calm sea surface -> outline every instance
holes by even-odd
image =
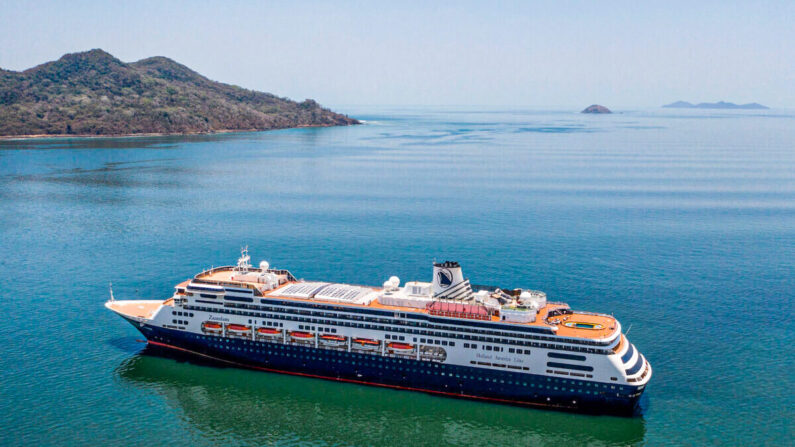
[[[599,116],[562,112],[436,108],[348,110],[369,124],[349,128],[303,129],[218,136],[0,142],[0,273],[4,314],[0,327],[0,440],[5,445],[358,445],[414,446],[427,445],[792,445],[795,412],[795,323],[795,113],[791,111],[739,112],[654,110]],[[641,418],[586,416],[449,399],[414,393],[219,367],[147,354],[135,329],[103,308],[111,280],[117,298],[166,299],[175,285],[205,267],[232,263],[247,244],[256,263],[263,258],[304,278],[378,285],[393,274],[403,279],[429,280],[432,260],[459,260],[472,282],[546,290],[552,300],[569,302],[574,308],[615,314],[654,367],[654,377],[642,400]]]

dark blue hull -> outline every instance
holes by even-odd
[[[136,324],[151,345],[179,350],[248,368],[334,380],[412,390],[457,397],[491,401],[517,405],[540,406],[563,410],[603,414],[634,415],[641,392],[637,387],[623,386],[528,374],[422,361],[401,357],[319,348],[303,344],[259,341],[203,335],[151,326],[140,327]]]

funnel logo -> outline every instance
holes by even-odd
[[[452,283],[452,273],[446,269],[442,269],[437,273],[439,285],[443,288],[448,288]]]

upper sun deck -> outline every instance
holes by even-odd
[[[391,292],[386,288],[356,286],[298,281],[286,270],[266,270],[277,278],[277,283],[265,284],[255,280],[253,275],[241,275],[239,270],[232,267],[219,267],[195,275],[194,282],[212,285],[251,289],[255,296],[319,304],[330,304],[343,307],[377,309],[397,312],[467,318],[466,316],[435,313],[427,308],[422,308],[385,304],[378,300]],[[563,337],[597,340],[612,338],[621,327],[613,317],[608,315],[573,311],[564,303],[544,303],[543,307],[538,308],[533,321],[523,322],[506,321],[501,314],[513,311],[511,307],[500,307],[486,315],[478,316],[477,319],[508,325],[521,325],[550,329],[552,335]],[[321,289],[328,286],[336,286],[335,294],[339,296],[345,295],[354,299],[327,299],[311,293],[312,289]],[[311,291],[304,294],[294,292],[301,289]],[[346,287],[349,290],[338,290]]]

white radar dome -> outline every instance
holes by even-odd
[[[388,281],[389,282],[394,286],[392,287],[399,287],[400,283],[400,279],[396,276],[391,276]]]
[[[268,262],[263,260],[264,261],[261,261],[259,265],[260,269],[264,271],[268,270],[270,266]]]

